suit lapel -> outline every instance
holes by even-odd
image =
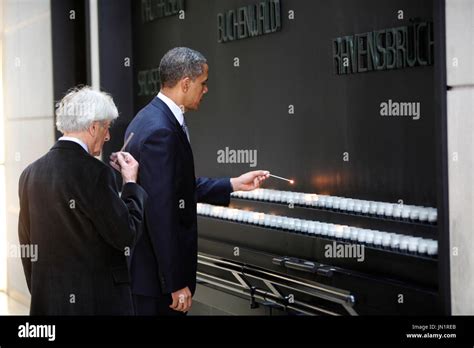
[[[192,157],[192,149],[186,135],[181,126],[174,115],[170,109],[162,100],[157,97],[155,97],[152,102],[152,104],[158,108],[163,112],[174,127],[184,147],[190,152],[190,153]]]

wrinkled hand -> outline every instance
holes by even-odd
[[[137,181],[139,165],[132,155],[126,152],[118,152],[116,153],[112,153],[110,157],[110,165],[115,169],[121,173],[123,181],[123,183],[135,182]]]
[[[188,287],[185,288],[177,291],[171,294],[172,298],[172,303],[169,307],[176,311],[187,312],[190,310],[192,303],[192,295]]]
[[[234,191],[250,191],[259,188],[264,181],[269,178],[269,171],[258,170],[260,171],[254,171],[246,173],[236,178],[232,178],[231,181],[232,187]]]

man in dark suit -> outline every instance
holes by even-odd
[[[147,195],[143,189],[136,183],[138,164],[130,154],[119,152],[115,166],[121,173],[124,184],[120,198],[112,169],[93,157],[100,155],[104,142],[110,139],[109,128],[112,121],[119,116],[111,97],[104,93],[86,87],[72,91],[64,97],[57,109],[57,128],[64,134],[48,153],[27,167],[21,175],[19,183],[20,212],[19,223],[19,238],[22,249],[37,248],[37,260],[21,255],[27,283],[31,296],[30,315],[134,315],[127,256],[140,234]]]
[[[208,178],[195,178],[193,156],[190,144],[190,137],[183,114],[190,110],[197,110],[203,96],[207,91],[208,66],[206,60],[200,53],[188,48],[175,48],[167,53],[161,61],[159,69],[161,84],[161,91],[131,122],[126,132],[126,138],[131,132],[135,134],[129,146],[130,152],[140,164],[139,182],[149,195],[145,211],[145,232],[133,251],[131,264],[132,286],[137,314],[142,315],[179,315],[187,312],[191,306],[196,284],[197,254],[197,223],[196,202],[203,202],[218,205],[229,205],[230,193],[235,190],[251,190],[257,188],[268,176],[269,172],[259,171],[247,173],[237,178],[212,179]]]

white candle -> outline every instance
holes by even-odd
[[[391,245],[390,243],[391,248],[396,249],[398,249],[400,245],[400,237],[397,235],[392,234],[391,237]]]
[[[390,246],[391,242],[391,236],[388,234],[384,235],[383,234],[382,241],[382,245],[383,247],[387,247]]]
[[[329,196],[326,201],[326,206],[327,208],[331,208],[333,207],[333,203],[334,199],[333,197]]]
[[[316,207],[318,206],[319,202],[319,196],[317,195],[313,195],[311,203],[311,206]]]
[[[429,240],[427,246],[427,251],[428,255],[433,256],[437,255],[438,251],[438,245],[437,241],[435,241]]]
[[[270,202],[274,202],[275,200],[275,195],[274,190],[266,190],[267,192],[267,200]]]
[[[270,197],[270,192],[267,191],[269,190],[263,190],[263,192],[262,196],[263,200],[268,201],[269,201]]]
[[[321,235],[327,236],[325,235],[328,235],[329,227],[327,223],[324,223],[322,224]]]
[[[357,240],[358,242],[363,243],[367,240],[366,239],[367,234],[366,230],[362,229],[360,229],[358,233]]]
[[[247,211],[246,212],[245,210],[244,215],[243,221],[247,223],[251,223],[252,213]]]
[[[306,195],[308,194],[302,193],[297,193],[297,203],[304,206],[305,205],[307,204],[306,199]]]
[[[405,251],[408,249],[409,239],[409,238],[405,236],[401,238],[400,243],[400,250]]]
[[[402,213],[402,208],[398,205],[396,205],[393,210],[393,214],[392,214],[394,218],[400,218]]]
[[[306,206],[311,206],[312,204],[312,195],[310,194],[304,194],[303,196],[304,202],[302,203]]]
[[[420,215],[420,209],[416,207],[412,209],[410,215],[410,219],[413,220],[418,220]]]
[[[290,231],[291,230],[294,231],[295,229],[295,219],[291,218],[290,219],[288,227]]]
[[[249,220],[248,218],[249,223],[253,224],[257,222],[255,221],[258,221],[258,218],[257,213],[253,212],[249,212]]]
[[[281,202],[282,200],[282,193],[280,191],[276,191],[274,194],[275,200],[274,198],[275,202]]]
[[[270,218],[268,214],[264,214],[263,220],[262,223],[264,226],[269,227],[270,225]]]
[[[379,215],[384,215],[385,213],[385,204],[383,203],[379,203],[377,207],[377,211],[376,214]]]
[[[287,217],[283,217],[282,226],[282,228],[287,230],[288,228],[289,230],[289,218]]]
[[[372,244],[374,241],[374,235],[373,231],[368,231],[366,235],[366,241],[368,244]]]
[[[417,248],[418,253],[422,254],[426,254],[427,252],[427,247],[428,245],[426,241],[424,240],[422,240],[418,245],[418,250]]]
[[[300,232],[302,229],[302,221],[300,219],[296,219],[295,224],[295,231],[296,231]]]
[[[270,219],[270,226],[273,228],[277,227],[277,217],[272,215]]]
[[[369,212],[370,207],[370,203],[367,201],[363,201],[362,204],[361,212],[365,214],[368,214]]]
[[[347,210],[348,199],[344,198],[342,198],[340,202],[340,210]]]
[[[370,204],[369,210],[370,214],[376,214],[378,209],[378,203],[374,201],[371,201]]]
[[[355,227],[350,227],[350,239],[354,241],[356,241],[358,237],[359,229]]]
[[[428,221],[433,223],[437,221],[437,210],[435,209],[430,209],[429,213],[428,214]]]
[[[333,224],[329,224],[328,229],[328,236],[330,237],[334,237],[335,235],[336,230],[336,226]]]
[[[384,209],[385,211],[384,212],[385,216],[390,217],[394,216],[393,215],[393,212],[394,208],[393,204],[388,204],[390,203],[386,204],[385,205],[385,209]]]
[[[358,213],[360,213],[362,210],[362,202],[360,200],[356,200],[354,203],[354,211]]]
[[[413,252],[417,252],[419,240],[421,238],[410,238],[408,244],[408,251]]]
[[[353,199],[349,199],[347,203],[347,211],[354,211],[354,207],[355,207],[354,201]]]
[[[242,222],[243,220],[243,213],[240,209],[237,214],[237,218],[235,219],[239,222]]]
[[[319,196],[318,205],[320,207],[326,207],[326,205],[327,197],[325,196]]]
[[[338,224],[335,228],[335,237],[338,238],[342,238],[343,236],[343,226],[339,225]]]
[[[422,208],[420,209],[419,220],[423,222],[428,220],[428,216],[429,214],[426,208]]]
[[[316,223],[314,221],[310,221],[308,225],[308,232],[312,234],[316,233],[315,232],[315,227]]]
[[[231,216],[230,216],[232,221],[237,221],[239,211],[237,210],[239,209],[232,209],[231,212]]]
[[[343,229],[343,238],[346,239],[350,239],[350,228],[348,226],[344,226]]]
[[[374,231],[374,237],[373,244],[377,246],[381,246],[382,244],[383,235],[378,231]]]
[[[401,214],[402,218],[407,219],[409,218],[411,211],[410,207],[406,206],[405,205],[402,209],[402,213]]]
[[[317,234],[321,234],[322,232],[322,223],[318,222],[316,222],[315,227],[315,233]]]

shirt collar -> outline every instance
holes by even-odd
[[[74,142],[78,144],[88,153],[89,153],[87,144],[86,144],[80,139],[73,137],[67,136],[63,136],[58,139],[58,140],[63,141],[69,141]]]
[[[183,126],[184,121],[184,117],[183,113],[181,109],[175,102],[165,95],[162,93],[160,91],[157,97],[163,101],[170,109],[180,125],[181,126]]]

